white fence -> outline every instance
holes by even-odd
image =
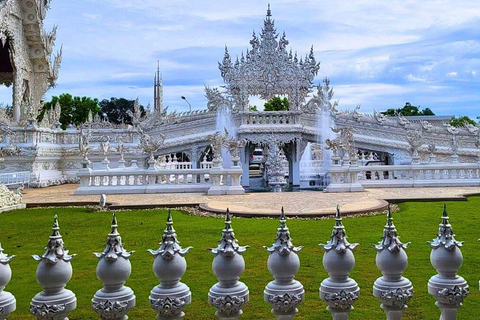
[[[337,192],[360,191],[357,187],[372,188],[409,187],[429,187],[452,186],[480,186],[480,163],[436,163],[434,164],[387,165],[360,166],[354,165],[333,165],[329,171],[331,174],[332,182],[327,188],[327,192]],[[351,185],[355,185],[355,190],[349,190]]]
[[[209,169],[207,164],[206,168],[194,169],[181,163],[175,163],[168,168],[157,167],[150,169],[141,169],[135,167],[112,169],[106,168],[93,170],[89,168],[82,169],[76,174],[80,181],[80,187],[75,191],[75,195],[108,194],[157,193],[208,193],[209,195],[230,194],[243,194],[244,190],[240,184],[240,178],[242,174],[242,169],[238,167],[227,169],[214,167]]]
[[[30,172],[28,171],[24,171],[22,172],[18,172],[0,173],[0,183],[4,185],[19,185],[23,183],[24,184],[28,187],[28,186],[30,182]]]

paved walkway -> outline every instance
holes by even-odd
[[[480,194],[480,187],[461,187],[451,188],[442,187],[438,188],[393,188],[371,189],[358,193],[327,193],[315,191],[275,193],[251,193],[239,196],[209,196],[202,194],[145,194],[123,195],[107,195],[107,202],[124,206],[141,205],[177,205],[196,204],[213,212],[224,212],[228,207],[233,214],[252,215],[278,215],[282,206],[283,206],[287,215],[314,216],[335,213],[336,204],[340,205],[342,213],[355,213],[384,210],[388,200],[419,199],[459,199],[468,194]],[[25,189],[23,202],[27,204],[43,203],[72,203],[87,202],[98,203],[99,195],[87,196],[76,196],[72,193],[79,185],[70,184],[38,189]]]

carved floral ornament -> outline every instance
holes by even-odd
[[[469,292],[469,291],[468,287],[463,287],[455,286],[451,288],[447,288],[439,289],[437,293],[438,297],[445,301],[447,303],[453,305],[458,306],[462,305],[463,300],[468,296]]]
[[[413,296],[413,290],[411,289],[404,289],[398,288],[395,290],[391,290],[383,292],[380,293],[380,297],[382,304],[390,307],[401,308],[405,308],[408,302]]]
[[[107,301],[99,302],[92,302],[92,307],[97,313],[101,315],[102,319],[117,319],[124,314],[125,310],[129,307],[127,302],[115,301],[105,300]]]
[[[40,305],[31,304],[30,308],[30,312],[39,320],[49,320],[53,319],[54,316],[59,314],[63,312],[65,310],[66,306],[65,304],[57,305],[51,305],[44,303]]]
[[[185,299],[179,298],[173,298],[167,297],[164,299],[150,299],[150,306],[157,311],[159,315],[166,317],[171,317],[180,315],[186,303]]]
[[[284,294],[269,295],[267,299],[270,304],[272,305],[274,310],[280,312],[285,313],[289,313],[294,312],[298,305],[302,302],[302,297],[299,295],[286,293]]]
[[[335,293],[326,293],[324,299],[330,306],[331,307],[335,309],[345,310],[349,310],[352,308],[352,304],[357,300],[358,300],[359,296],[358,292],[347,292],[343,290],[339,291],[341,292]]]
[[[245,297],[227,295],[222,297],[217,297],[211,298],[211,302],[212,306],[216,307],[222,314],[230,315],[238,313],[241,309],[244,304],[245,306]]]

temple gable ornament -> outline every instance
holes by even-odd
[[[284,32],[280,39],[271,16],[271,11],[269,5],[262,33],[258,36],[254,33],[250,43],[252,48],[233,62],[226,46],[222,63],[219,62],[219,68],[226,85],[228,94],[232,96],[238,111],[248,111],[248,96],[256,95],[265,100],[269,100],[278,95],[287,95],[289,100],[292,111],[298,110],[313,86],[313,81],[319,70],[321,64],[316,62],[312,47],[309,54],[300,59],[290,49],[289,53],[286,47],[289,43]]]

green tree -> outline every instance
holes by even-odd
[[[420,106],[412,106],[410,102],[406,102],[405,106],[403,108],[399,109],[395,109],[391,108],[384,112],[381,112],[385,115],[390,116],[396,116],[400,114],[404,116],[416,116],[431,115],[435,115],[430,108],[426,108],[422,110],[420,110]]]
[[[54,108],[57,102],[58,102],[61,108],[60,122],[63,129],[65,129],[69,124],[80,125],[86,122],[90,112],[94,115],[100,112],[100,109],[98,105],[98,99],[93,99],[89,97],[81,97],[75,96],[74,98],[71,94],[65,93],[58,96],[53,96],[51,101],[44,103],[44,105],[38,116],[37,120],[42,121],[46,111]]]
[[[468,117],[469,116],[461,116],[457,118],[455,116],[450,119],[450,125],[456,127],[461,127],[467,124],[477,125],[476,124],[476,122]]]
[[[264,104],[264,111],[288,111],[289,109],[289,102],[287,98],[274,97],[274,98]]]
[[[134,112],[134,108],[135,100],[130,100],[123,98],[117,98],[113,97],[109,99],[111,100],[106,99],[102,100],[99,104],[102,114],[106,115],[109,121],[116,124],[124,123],[128,124],[132,124],[131,118],[127,112],[129,110]],[[142,116],[145,115],[145,108],[140,105],[140,109],[142,113]]]

